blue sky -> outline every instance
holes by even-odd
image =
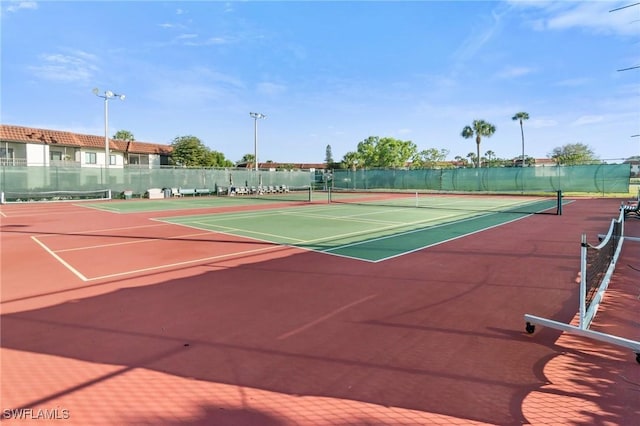
[[[640,69],[617,71],[640,65],[640,5],[609,13],[634,1],[549,2],[545,1],[390,1],[289,1],[198,2],[122,1],[2,1],[1,123],[104,135],[104,101],[92,94],[93,87],[125,94],[127,99],[109,101],[109,135],[120,129],[130,130],[139,141],[169,144],[177,136],[193,135],[234,162],[254,150],[254,122],[248,112],[261,112],[268,117],[258,122],[258,156],[260,161],[323,163],[328,144],[336,161],[370,135],[414,141],[419,150],[433,148],[449,150],[449,159],[475,151],[475,143],[460,136],[461,129],[476,119],[488,120],[498,128],[494,136],[482,140],[481,153],[491,150],[500,158],[512,158],[521,154],[520,126],[510,118],[518,111],[528,111],[530,118],[525,124],[525,154],[544,159],[556,147],[575,142],[589,145],[600,159],[618,159],[640,154],[640,119]]]

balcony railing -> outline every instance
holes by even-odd
[[[72,168],[81,167],[81,163],[77,161],[63,160],[50,160],[48,164],[29,162],[24,158],[0,158],[0,166],[13,166],[17,167],[34,166],[44,166],[57,167]]]
[[[27,166],[27,161],[26,159],[18,158],[0,158],[0,165],[5,166]]]

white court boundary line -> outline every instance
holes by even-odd
[[[259,253],[282,248],[283,246],[297,248],[296,246],[280,245],[272,245],[268,247],[225,254],[155,266],[137,269],[94,277],[87,277],[56,253],[81,250],[101,247],[100,245],[96,246],[90,246],[54,251],[38,238],[56,236],[58,237],[77,234],[101,232],[113,230],[122,230],[174,225],[185,226],[180,224],[166,223],[161,222],[151,225],[144,225],[128,227],[112,228],[82,231],[61,235],[53,235],[33,236],[29,237],[61,264],[84,282],[87,282],[130,275],[159,270],[207,262],[233,257]],[[125,245],[137,242],[151,242],[166,239],[175,239],[183,237],[212,234],[216,232],[206,229],[202,229],[208,232],[193,234],[186,234],[178,236],[162,238],[157,238],[151,237],[142,241],[126,242],[102,245],[107,246]],[[236,237],[239,235],[231,234],[227,234]],[[263,241],[266,243],[274,243],[269,241]]]
[[[449,215],[409,222],[380,222],[379,224],[388,224],[387,226],[381,227],[374,230],[368,229],[335,235],[325,236],[320,238],[305,240],[274,234],[215,224],[220,220],[207,221],[197,220],[181,222],[166,222],[172,224],[177,224],[184,226],[202,230],[207,230],[245,238],[249,238],[270,243],[276,243],[272,240],[266,240],[259,237],[262,236],[277,238],[283,240],[290,240],[295,244],[310,244],[317,243],[356,236],[373,232],[385,231],[417,225],[423,225],[437,220],[455,218],[463,214],[454,213]],[[343,221],[349,221],[364,224],[375,224],[379,222],[368,220],[360,220],[354,217],[359,215],[353,215],[349,217],[339,216],[332,217],[330,216],[311,216],[314,217],[319,217],[326,220]],[[379,237],[345,245],[336,247],[328,250],[335,250],[340,248],[358,244],[364,244],[371,241],[375,241],[384,238],[392,238],[398,235],[424,230],[426,228],[420,228],[406,231],[401,233],[383,237]],[[434,229],[442,224],[428,226]],[[326,250],[311,250],[326,253]],[[295,216],[295,214],[288,212],[287,215]],[[243,216],[243,218],[250,218],[254,216]],[[305,217],[309,216],[304,214],[298,216]],[[476,217],[482,217],[486,215],[473,216]],[[235,218],[229,216],[229,220]],[[470,220],[469,218],[460,221]]]
[[[230,253],[222,255],[208,257],[204,258],[196,259],[157,266],[142,268],[130,271],[123,272],[94,277],[87,279],[87,281],[92,281],[129,275],[140,274],[138,273],[147,272],[187,265],[208,262],[213,260],[217,260],[234,257],[265,252],[283,248],[280,246],[271,246],[258,249]]]
[[[526,215],[519,218],[432,244],[427,245],[395,255],[376,260],[372,260],[332,253],[332,251],[351,246],[366,244],[373,241],[393,238],[404,235],[424,231],[425,228],[411,230],[398,234],[373,238],[363,241],[343,245],[325,250],[317,250],[289,244],[275,243],[269,240],[254,239],[263,242],[277,245],[264,248],[233,253],[145,268],[88,278],[64,260],[35,236],[30,237],[47,252],[75,275],[85,282],[134,274],[204,262],[231,257],[268,251],[283,246],[306,251],[311,251],[373,263],[377,263],[447,242],[490,229],[530,216]],[[177,222],[166,222],[155,217],[153,225],[143,225],[128,227],[111,228],[73,232],[65,235],[74,235],[119,230],[136,229],[152,227],[173,225],[184,226],[205,231],[205,233],[193,234],[186,234],[182,236],[206,235],[208,233],[217,233],[246,238],[253,238],[248,236],[233,233],[237,228],[223,227],[232,231],[227,232],[194,226],[192,224],[208,225],[199,221],[194,221],[191,225]],[[141,241],[127,242],[61,250],[58,252],[63,252],[102,247],[155,241],[173,238],[180,238],[180,235],[175,237],[141,239]],[[298,244],[310,244],[324,241],[333,238],[344,238],[372,231],[368,230],[311,240],[299,240]],[[461,222],[495,214],[497,212],[489,212],[484,215],[470,217],[459,221]],[[402,224],[404,226],[429,222],[433,219]],[[432,226],[428,228],[435,228],[452,224],[451,222]],[[395,224],[384,228],[382,230],[397,228],[401,224]],[[213,215],[197,215],[196,217],[205,218]],[[42,235],[41,237],[60,236],[61,235]],[[287,210],[286,214],[291,214],[291,210]],[[333,220],[339,220],[343,217],[337,217]],[[277,236],[281,238],[292,239],[287,237]],[[363,223],[370,223],[370,221],[363,221]]]
[[[56,253],[43,243],[35,236],[29,237],[44,249],[44,250],[57,260],[64,266],[83,281],[86,282],[90,280],[67,262],[59,256]]]
[[[352,307],[362,303],[373,298],[377,297],[377,294],[372,294],[338,308],[316,319],[301,326],[283,334],[277,337],[277,340],[283,340],[294,335],[298,334],[323,322]]]
[[[111,231],[138,229],[171,225],[171,223],[156,223],[148,225],[139,225],[126,227],[106,228],[99,229],[95,230],[89,230],[55,233],[51,234],[39,235],[39,238],[69,236],[87,234],[102,232]]]
[[[351,259],[373,263],[377,263],[425,249],[514,222],[529,217],[534,213],[528,213],[514,219],[460,235],[455,237],[429,244],[397,254],[374,260],[367,259],[339,254],[333,252],[344,248],[367,244],[373,242],[398,237],[454,224],[496,215],[504,213],[500,211],[489,211],[465,218],[416,229],[411,229],[397,234],[382,236],[321,250],[298,246],[293,244],[310,244],[355,236],[372,232],[371,230],[366,230],[309,240],[300,240],[289,237],[214,224],[213,222],[237,218],[249,218],[260,216],[258,212],[247,212],[240,215],[227,214],[222,218],[218,215],[208,214],[181,217],[187,222],[191,219],[190,223],[176,222],[165,222],[202,230],[208,230],[234,236],[254,239],[263,242],[295,247],[302,250],[318,252]],[[455,218],[462,215],[459,213],[453,213],[447,216],[411,222],[399,223],[380,228],[374,231],[382,231],[414,225],[426,224],[435,220]],[[257,235],[270,236],[284,240],[293,240],[291,244],[277,242],[248,235]],[[270,211],[270,215],[275,215],[281,213],[292,216],[296,215],[293,209]],[[345,220],[343,216],[332,217],[328,216],[320,216],[328,220]],[[173,218],[167,217],[154,219],[162,222]],[[539,209],[535,214],[554,208],[553,207]],[[327,209],[325,205],[318,208],[323,211]],[[307,211],[300,216],[305,217],[309,216]],[[360,223],[369,223],[373,222],[365,220]],[[211,221],[202,220],[210,218],[215,219]],[[211,230],[210,226],[217,229]],[[196,218],[200,220],[192,220]]]
[[[56,253],[60,253],[101,248],[110,247],[115,246],[136,244],[145,243],[157,241],[172,240],[176,240],[182,238],[186,238],[211,234],[213,232],[201,232],[203,233],[187,234],[182,235],[167,237],[163,237],[159,238],[155,237],[148,238],[142,237],[136,237],[137,239],[133,241],[122,242],[79,247],[66,249],[56,250]],[[206,239],[201,241],[206,242]]]

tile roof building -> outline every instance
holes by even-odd
[[[106,146],[104,137],[93,135],[88,135],[62,131],[1,124],[0,129],[0,163],[7,165],[58,165],[88,167],[104,167],[106,158]],[[171,145],[109,139],[109,167],[122,167],[126,165],[155,166],[167,165],[172,149]]]

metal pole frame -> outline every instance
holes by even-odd
[[[266,115],[262,114],[263,113],[249,112],[250,116],[254,119],[254,169],[257,173],[258,171],[258,137],[257,124],[257,120],[260,119],[266,118]]]

